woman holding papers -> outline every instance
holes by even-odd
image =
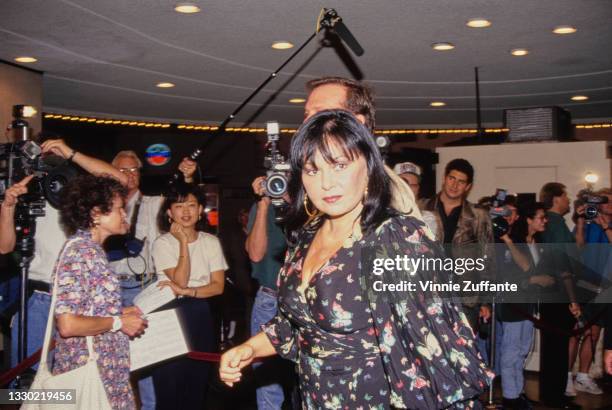
[[[370,255],[391,258],[404,254],[411,258],[436,257],[436,246],[422,221],[412,213],[401,213],[391,206],[398,187],[385,171],[381,156],[370,133],[353,115],[343,110],[321,112],[308,119],[293,137],[290,156],[291,170],[289,185],[290,202],[287,223],[292,242],[279,276],[278,314],[257,335],[222,355],[219,377],[230,387],[241,379],[241,370],[256,358],[278,354],[297,363],[303,407],[307,409],[330,408],[408,408],[412,409],[469,408],[478,406],[477,397],[485,388],[491,377],[476,350],[473,333],[456,304],[435,299],[423,292],[375,292],[371,286],[374,279],[434,280],[443,278],[442,272],[416,271],[412,276],[395,269],[390,275],[374,276],[370,263]]]
[[[54,353],[53,374],[61,374],[85,365],[89,357],[86,336],[93,336],[93,348],[97,355],[98,368],[109,402],[114,409],[131,409],[136,407],[129,381],[129,338],[143,333],[146,324],[136,307],[122,309],[120,282],[109,266],[102,244],[108,236],[125,233],[128,229],[124,209],[125,190],[116,180],[88,175],[76,179],[66,186],[63,192],[63,202],[61,213],[64,225],[72,234],[65,246],[57,263],[55,283],[56,303],[53,307],[58,331]]]
[[[203,214],[205,200],[204,195],[197,186],[190,184],[178,184],[168,193],[160,209],[158,220],[160,231],[166,232],[155,241],[153,248],[153,255],[160,287],[170,287],[179,298],[168,306],[177,308],[185,336],[192,351],[200,351],[209,352],[214,350],[214,338],[213,322],[207,298],[222,294],[224,289],[225,271],[227,266],[219,240],[214,236],[201,231],[204,227]],[[209,369],[209,365],[205,362],[188,359],[183,357],[166,362],[153,371],[154,380],[158,409],[199,409],[204,408]]]

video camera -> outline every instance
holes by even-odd
[[[507,190],[498,188],[495,194],[491,197],[490,201],[487,205],[492,224],[493,233],[496,239],[498,239],[509,232],[509,224],[505,218],[512,214],[511,210],[505,203],[508,194]]]
[[[585,221],[587,223],[591,223],[598,216],[599,212],[599,206],[608,202],[608,197],[605,195],[597,195],[590,189],[584,189],[579,192],[577,196],[577,200],[575,204],[576,207],[586,205],[584,213]]]
[[[9,127],[12,131],[16,142],[0,144],[0,201],[4,200],[7,189],[27,176],[34,175],[34,177],[28,185],[28,192],[19,197],[15,210],[15,225],[19,240],[17,249],[27,254],[33,249],[33,239],[35,231],[34,219],[45,215],[45,199],[53,206],[57,208],[60,202],[60,192],[64,185],[76,174],[75,170],[67,166],[65,160],[54,155],[43,157],[41,147],[29,138],[29,124],[24,119],[31,107],[16,104],[13,108],[14,119]],[[34,114],[30,110],[30,116]]]
[[[266,178],[264,183],[265,195],[269,197],[273,206],[279,211],[283,211],[287,204],[283,198],[287,191],[290,166],[278,149],[279,133],[279,126],[278,122],[267,122],[267,142],[266,153],[264,157],[264,166],[266,169]],[[277,215],[281,215],[283,212],[277,212]],[[278,221],[283,217],[277,217]]]

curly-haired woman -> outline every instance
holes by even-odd
[[[85,365],[89,355],[85,336],[93,336],[93,348],[97,355],[98,368],[110,405],[115,409],[130,409],[136,407],[129,381],[129,338],[142,333],[146,324],[137,308],[127,308],[122,310],[119,280],[109,266],[102,244],[108,236],[125,233],[128,227],[125,217],[124,205],[125,189],[114,179],[87,175],[73,180],[64,188],[61,215],[65,226],[72,235],[67,242],[56,267],[57,302],[53,308],[58,329],[52,374],[60,374]]]

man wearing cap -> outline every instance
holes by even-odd
[[[410,187],[420,208],[422,208],[421,204],[419,201],[420,185],[422,178],[422,168],[411,162],[403,162],[395,165],[393,169],[396,174]],[[433,212],[421,209],[421,213],[424,221],[434,235],[436,240],[440,241],[442,237],[442,232],[440,231],[441,223]]]

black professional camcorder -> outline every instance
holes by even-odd
[[[575,207],[586,205],[584,212],[585,221],[588,223],[592,222],[598,216],[599,212],[599,206],[608,202],[608,197],[605,195],[598,195],[594,193],[591,189],[584,189],[578,193],[576,202],[575,203]]]
[[[66,160],[54,155],[42,156],[41,147],[35,142],[29,139],[29,124],[25,120],[26,112],[32,107],[17,105],[13,107],[14,119],[9,127],[13,132],[13,142],[0,145],[0,201],[4,200],[6,190],[12,185],[30,175],[35,176],[28,185],[28,192],[20,196],[15,211],[15,225],[18,236],[18,250],[29,254],[33,246],[33,238],[35,231],[35,217],[45,216],[45,199],[54,207],[58,209],[60,202],[60,191],[67,182],[76,175],[76,171],[68,165]]]
[[[287,204],[282,197],[287,193],[290,165],[286,162],[284,157],[280,152],[278,148],[279,134],[279,126],[278,122],[267,122],[267,144],[266,153],[264,157],[264,166],[266,169],[266,178],[264,183],[265,195],[269,197],[273,206],[278,210],[277,215],[281,215]],[[277,220],[281,218],[277,217]]]
[[[513,214],[509,207],[504,204],[508,195],[507,190],[497,188],[495,195],[491,196],[489,202],[484,204],[488,209],[489,215],[491,219],[493,232],[495,238],[498,239],[509,232],[509,224],[505,218]]]

